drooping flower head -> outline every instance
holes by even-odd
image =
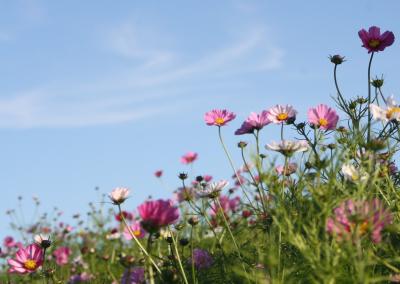
[[[206,113],[204,117],[206,124],[210,126],[214,125],[217,126],[223,126],[234,119],[236,116],[234,113],[229,111],[225,109],[215,109]]]
[[[219,180],[221,181],[209,183],[204,189],[200,189],[197,193],[198,196],[201,197],[206,197],[213,198],[218,197],[223,188],[227,186],[229,183],[228,181],[224,180]]]
[[[279,152],[285,156],[288,157],[292,156],[295,152],[304,152],[308,150],[309,150],[309,146],[307,142],[305,141],[295,141],[283,140],[279,142],[273,142],[269,144],[268,144],[264,147],[268,150],[271,150]]]
[[[150,200],[143,203],[138,207],[139,214],[142,219],[142,225],[145,230],[149,232],[156,232],[161,228],[174,223],[178,220],[179,216],[179,210],[177,207],[173,206],[173,202],[170,200],[165,200],[160,199],[156,200]]]
[[[136,238],[142,238],[145,236],[146,232],[142,227],[140,222],[139,221],[135,221],[129,226],[130,230],[129,232],[129,229],[125,227],[124,230],[123,235],[126,240],[131,240],[132,238],[130,231],[133,233]]]
[[[69,260],[69,256],[70,256],[72,252],[70,248],[68,247],[60,247],[54,251],[53,254],[55,258],[57,265],[61,266],[64,265],[68,264]]]
[[[335,129],[339,118],[335,110],[323,104],[321,104],[314,108],[310,108],[308,111],[308,121],[312,124],[326,130],[331,130]]]
[[[199,270],[204,269],[206,269],[212,266],[213,262],[213,258],[212,257],[207,251],[202,249],[197,248],[193,250],[193,259],[195,268]],[[191,266],[192,261],[191,257],[190,259],[189,257],[188,262]]]
[[[25,248],[21,247],[17,252],[14,259],[8,259],[8,263],[10,267],[8,271],[11,273],[15,273],[24,274],[35,272],[43,263],[43,250],[39,245],[35,244],[31,244]]]
[[[276,124],[287,123],[295,120],[297,112],[291,105],[276,105],[276,106],[269,109],[268,112],[267,119],[271,122]]]
[[[142,267],[129,267],[131,268],[127,268],[124,273],[121,280],[121,284],[140,284],[145,283],[145,269]]]
[[[5,237],[3,241],[3,245],[7,248],[11,248],[16,246],[17,243],[15,242],[13,237],[9,236],[8,236],[6,237]]]
[[[116,205],[120,205],[121,204],[128,198],[130,191],[129,189],[122,187],[116,187],[118,188],[113,189],[111,193],[110,192],[109,197],[114,204]]]
[[[249,116],[243,123],[240,128],[235,131],[235,135],[249,134],[254,133],[255,130],[260,130],[265,126],[271,122],[268,118],[268,113],[267,111],[263,111],[259,114],[252,112]]]
[[[384,108],[375,104],[370,104],[370,108],[372,116],[376,120],[387,122],[393,120],[400,121],[400,106],[397,105],[395,100],[394,99],[393,94],[386,99],[386,108]]]
[[[41,248],[46,249],[50,247],[51,246],[51,242],[50,237],[49,235],[39,234],[37,235],[35,235],[34,238],[35,243],[39,245]]]
[[[357,33],[362,41],[363,45],[362,46],[368,50],[368,53],[382,51],[387,47],[392,45],[395,39],[394,34],[390,31],[385,31],[382,35],[379,27],[373,26],[372,27],[371,26],[367,32],[364,28]]]
[[[384,205],[380,200],[375,198],[369,201],[365,201],[359,200],[360,201],[347,200],[341,203],[338,207],[334,209],[334,216],[328,218],[326,226],[327,232],[336,236],[340,240],[355,240],[352,238],[359,238],[363,236],[369,236],[374,243],[379,243],[382,239],[381,232],[386,226],[392,222],[392,214]]]
[[[198,154],[195,152],[189,152],[187,153],[181,157],[181,160],[180,160],[182,164],[190,164],[194,162],[198,158]]]

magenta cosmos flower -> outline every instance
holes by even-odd
[[[138,212],[142,219],[142,225],[145,230],[149,232],[156,232],[162,227],[172,224],[178,220],[179,216],[179,209],[173,205],[172,200],[164,200],[158,199],[160,200],[153,200],[147,201],[141,204],[138,208]]]
[[[339,118],[335,110],[323,104],[321,104],[314,108],[310,108],[308,111],[308,121],[312,124],[326,130],[331,130],[335,129]]]
[[[379,27],[373,26],[369,28],[368,32],[364,29],[360,30],[358,33],[359,36],[362,41],[363,45],[362,46],[366,48],[368,51],[368,53],[382,51],[387,47],[392,45],[394,41],[395,37],[393,33],[389,31],[385,31],[382,35]]]
[[[128,227],[130,227],[130,231],[129,229],[125,227],[123,233],[124,238],[127,240],[131,240],[133,237],[132,238],[131,232],[133,233],[135,237],[139,238],[143,238],[144,237],[146,233],[144,229],[142,227],[139,221],[135,221]]]
[[[255,130],[260,130],[265,126],[271,122],[268,118],[268,112],[263,110],[261,114],[259,114],[252,112],[249,116],[243,123],[240,128],[235,131],[235,135],[250,134],[254,133]]]
[[[232,112],[229,111],[225,109],[221,110],[219,109],[215,109],[206,113],[204,117],[206,124],[212,126],[212,125],[219,126],[223,126],[234,119],[235,119],[236,115]]]
[[[43,251],[39,245],[35,244],[31,244],[25,248],[20,248],[16,253],[15,259],[8,259],[8,263],[10,267],[9,272],[12,273],[16,273],[23,274],[35,272],[43,263]]]
[[[327,219],[326,228],[327,232],[336,236],[340,240],[355,240],[352,238],[358,238],[365,235],[370,237],[374,243],[379,243],[382,239],[381,232],[384,228],[384,227],[392,222],[392,215],[390,211],[385,208],[382,202],[378,199],[374,199],[369,201],[359,201],[347,200],[340,204],[340,206],[334,209],[334,216]]]
[[[187,153],[181,157],[181,160],[180,160],[182,164],[190,164],[192,163],[197,159],[198,155],[196,152],[189,152]]]
[[[277,124],[286,123],[295,120],[297,112],[291,105],[284,105],[286,106],[280,105],[276,105],[276,106],[269,109],[267,117],[270,122]]]
[[[60,266],[68,264],[69,260],[69,256],[70,256],[72,252],[70,248],[66,247],[60,247],[54,251],[53,254],[55,256],[56,264]]]

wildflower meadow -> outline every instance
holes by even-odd
[[[222,109],[204,110],[204,117],[200,117],[219,146],[233,175],[216,181],[211,174],[195,175],[185,171],[176,173],[176,189],[169,199],[148,198],[135,208],[131,205],[136,189],[116,186],[92,199],[88,212],[78,212],[69,223],[62,221],[61,209],[41,215],[28,227],[20,225],[17,210],[8,210],[10,222],[15,234],[5,237],[1,247],[1,265],[0,283],[186,283],[396,283],[400,283],[400,176],[395,160],[398,156],[400,137],[400,108],[393,95],[385,94],[384,78],[375,76],[385,70],[374,70],[374,62],[385,56],[385,49],[396,48],[394,33],[374,26],[360,30],[353,39],[360,42],[359,53],[365,53],[365,92],[355,98],[342,92],[339,78],[341,69],[346,67],[347,57],[332,54],[326,62],[332,66],[332,84],[337,90],[329,105],[312,102],[306,114],[307,121],[299,121],[295,105],[279,104],[279,96],[275,105],[265,107],[244,117],[238,117],[233,110]],[[188,152],[181,157],[181,164],[194,168],[201,153]],[[280,129],[280,135],[273,140],[263,141],[262,133],[271,128]],[[234,135],[239,139],[237,145],[227,145],[225,137]],[[161,169],[154,172],[154,179],[162,180],[165,172]],[[241,160],[233,160],[232,151],[240,152]],[[35,206],[40,207],[40,199],[34,199]]]

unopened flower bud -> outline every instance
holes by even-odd
[[[238,143],[238,147],[243,149],[244,148],[247,146],[247,142],[241,141]]]
[[[333,55],[329,56],[330,61],[334,64],[336,65],[340,65],[341,64],[345,61],[345,57],[343,57],[339,55],[334,55],[332,56]]]
[[[184,180],[188,178],[188,177],[187,173],[181,172],[183,173],[181,173],[178,175],[179,179]]]

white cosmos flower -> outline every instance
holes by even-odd
[[[224,187],[226,187],[229,183],[229,182],[225,180],[221,180],[217,182],[213,182],[209,184],[208,184],[204,190],[201,190],[197,193],[199,197],[217,197]]]
[[[290,156],[294,154],[296,152],[304,152],[308,150],[309,150],[309,146],[307,142],[303,140],[299,141],[295,141],[283,140],[279,142],[273,142],[269,144],[268,144],[264,147],[268,150],[271,150],[279,152],[286,156]]]
[[[395,120],[400,121],[400,108],[396,103],[394,99],[393,94],[386,99],[386,108],[381,107],[375,104],[370,104],[370,110],[372,115],[375,120],[378,120],[386,122],[393,120]]]
[[[345,165],[344,163],[341,170],[346,180],[348,180],[354,182],[360,181],[362,182],[367,181],[368,177],[369,176],[365,173],[361,173],[357,168],[356,170],[355,166],[349,163],[346,163]]]
[[[129,189],[121,187],[116,187],[118,188],[113,189],[111,193],[110,192],[109,197],[114,204],[117,205],[121,204],[122,203],[128,198],[130,191]]]

